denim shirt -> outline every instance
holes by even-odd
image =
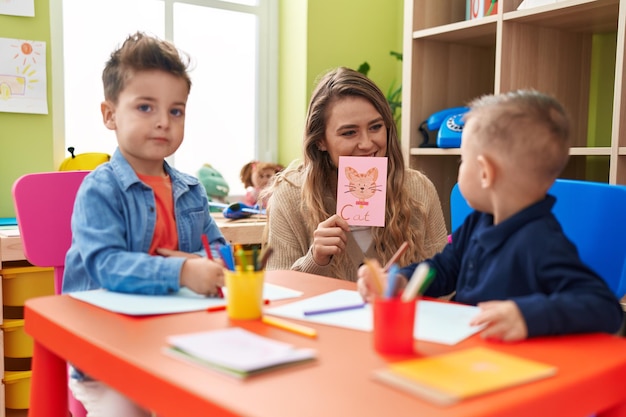
[[[86,176],[77,193],[72,218],[72,244],[66,256],[62,289],[64,293],[100,288],[121,292],[159,295],[179,291],[179,277],[185,258],[154,256],[148,254],[156,224],[156,210],[155,197],[152,189],[140,181],[118,148],[109,162],[101,165]],[[175,170],[164,161],[164,168],[171,178],[174,202],[174,209],[178,234],[179,250],[204,256],[201,234],[206,234],[210,243],[224,245],[226,241],[209,213],[208,199],[204,188],[195,177]]]

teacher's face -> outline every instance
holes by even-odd
[[[320,144],[319,149],[328,152],[334,165],[338,166],[339,156],[352,156],[385,157],[387,150],[387,128],[380,113],[376,109],[371,102],[364,98],[356,96],[337,99],[327,107],[327,121],[324,138]]]

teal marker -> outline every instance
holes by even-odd
[[[393,263],[389,269],[387,283],[388,284],[384,294],[384,298],[390,298],[394,297],[396,290],[398,276],[398,272],[399,268],[397,264]]]

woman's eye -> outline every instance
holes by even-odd
[[[151,110],[151,106],[147,104],[143,104],[138,106],[138,110],[142,111],[143,112],[149,112]]]
[[[341,136],[352,136],[356,134],[356,131],[354,130],[346,130],[348,131],[343,131],[341,134]]]
[[[182,116],[184,114],[182,109],[172,109],[171,112],[172,115],[177,116]]]
[[[383,128],[384,125],[381,123],[379,124],[371,125],[370,130],[374,131],[378,131]]]

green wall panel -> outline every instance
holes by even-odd
[[[54,169],[53,164],[51,89],[50,42],[50,14],[48,1],[40,0],[35,0],[35,17],[27,17],[0,15],[0,37],[25,40],[42,41],[46,43],[46,59],[48,107],[49,115],[0,112],[0,217],[11,217],[15,216],[11,191],[13,182],[20,176],[26,173],[33,172],[48,171]]]

